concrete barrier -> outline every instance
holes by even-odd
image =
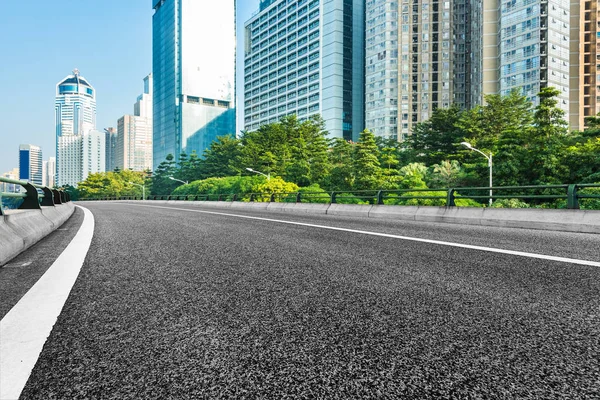
[[[7,210],[4,216],[0,217],[0,267],[10,260],[36,243],[50,233],[62,225],[74,212],[74,206],[71,202],[51,207],[44,207],[40,210]]]
[[[275,202],[268,205],[267,210],[275,212],[285,212],[306,213],[323,214],[327,214],[330,204],[294,203],[279,203]]]
[[[5,265],[8,261],[21,252],[22,252],[25,247],[24,240],[20,237],[6,225],[5,220],[6,216],[0,216],[0,266]]]
[[[324,204],[296,203],[240,202],[216,202],[206,201],[196,202],[170,201],[169,204],[194,204],[200,207],[252,209],[276,212],[289,212],[323,214],[376,218],[383,218],[391,220],[400,220],[430,222],[517,228],[600,234],[600,211],[596,210],[542,209],[508,209],[486,208],[451,207],[412,206]],[[145,201],[149,204],[156,204],[160,201]]]
[[[346,216],[353,216],[368,217],[370,212],[373,207],[372,205],[360,205],[338,204],[331,204],[327,210],[327,214],[333,215]]]

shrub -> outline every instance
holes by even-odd
[[[336,196],[336,203],[339,204],[369,204],[369,202],[364,200],[363,200],[355,195],[350,193],[337,193]]]
[[[309,186],[300,188],[299,191],[301,194],[301,203],[317,203],[326,204],[330,202],[330,194],[323,189],[317,184],[314,184]]]
[[[492,204],[491,208],[530,208],[529,204],[519,199],[512,198],[510,199],[501,199],[495,200]]]

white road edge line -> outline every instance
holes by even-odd
[[[18,399],[37,361],[45,343],[61,311],[78,276],[91,243],[94,230],[94,216],[87,208],[76,206],[84,210],[84,218],[82,224],[74,238],[61,254],[44,274],[6,315],[0,322],[0,399]]]
[[[118,203],[132,206],[145,207],[160,208],[218,215],[280,223],[340,231],[376,236],[392,238],[403,240],[448,246],[482,251],[505,254],[568,263],[589,266],[600,267],[600,262],[562,257],[533,253],[503,249],[472,245],[450,242],[428,239],[409,237],[397,235],[375,232],[335,227],[297,222],[250,216],[218,212],[171,207],[158,206],[124,203]]]

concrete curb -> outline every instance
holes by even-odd
[[[68,203],[50,207],[44,207],[40,210],[8,210],[5,215],[0,217],[0,266],[4,265],[10,260],[36,243],[50,233],[59,227],[73,214],[75,207],[72,203]]]
[[[278,212],[290,212],[334,215],[355,217],[378,218],[383,218],[391,220],[399,220],[461,224],[487,226],[544,230],[600,234],[600,210],[536,209],[507,209],[485,208],[451,207],[415,206],[326,204],[298,203],[238,202],[182,201],[169,201],[168,204],[192,204],[199,207],[240,209],[245,208]],[[146,204],[160,204],[161,201],[147,201]]]

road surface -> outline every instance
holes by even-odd
[[[71,399],[366,398],[599,398],[600,378],[600,236],[515,229],[225,209],[207,209],[186,205],[147,205],[113,202],[87,202],[79,204],[93,212],[95,227],[92,242],[79,275],[22,392],[22,399]],[[55,258],[67,244],[60,236],[73,235],[84,216],[80,209],[64,227],[64,235],[53,234],[0,271],[0,281],[8,294],[0,303],[3,316],[18,301],[28,283],[52,263],[40,255],[50,253]],[[36,274],[15,273],[35,269]]]

